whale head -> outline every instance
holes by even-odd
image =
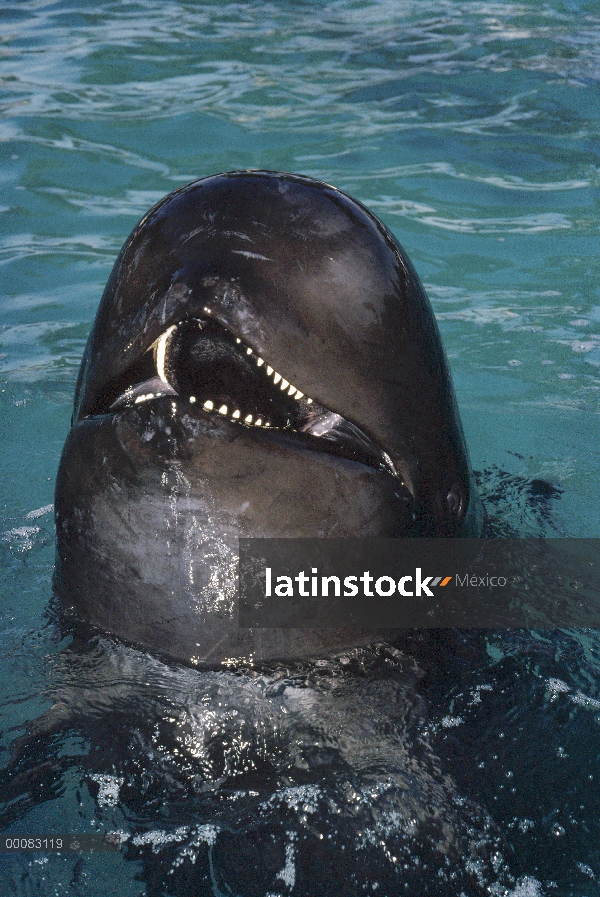
[[[358,202],[333,187],[307,177],[267,171],[240,171],[205,178],[169,194],[142,219],[123,247],[110,276],[86,347],[77,385],[73,423],[63,453],[56,486],[57,591],[76,615],[117,635],[187,660],[214,662],[245,652],[255,656],[311,653],[315,646],[307,634],[263,637],[235,630],[230,592],[238,537],[380,537],[477,535],[478,506],[448,366],[431,306],[407,255],[384,225]]]

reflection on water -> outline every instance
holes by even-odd
[[[74,650],[58,655],[53,673],[60,684],[52,708],[34,724],[33,739],[18,746],[19,757],[3,785],[11,799],[5,822],[22,815],[41,792],[47,799],[60,794],[60,780],[75,770],[95,803],[94,816],[99,829],[121,830],[127,859],[136,861],[151,889],[169,888],[173,893],[229,893],[260,894],[280,892],[349,894],[382,888],[387,892],[406,884],[412,894],[429,893],[433,881],[458,884],[469,893],[479,893],[478,885],[507,878],[501,833],[485,810],[458,790],[432,749],[426,722],[427,706],[417,687],[423,672],[411,656],[386,645],[351,652],[333,661],[256,670],[205,673],[167,666],[133,650],[98,639],[81,654]]]
[[[435,631],[403,635],[396,648],[382,645],[350,652],[333,661],[208,673],[173,667],[102,638],[59,652],[51,663],[50,709],[36,720],[26,740],[15,742],[10,774],[3,776],[4,820],[12,831],[65,828],[121,832],[124,879],[141,875],[149,894],[358,894],[366,892],[429,894],[444,886],[450,894],[542,894],[553,880],[564,889],[582,867],[582,885],[596,878],[589,843],[597,839],[600,806],[592,783],[600,773],[596,751],[600,705],[588,672],[600,653],[598,637],[521,633],[490,636]],[[72,876],[79,861],[88,893],[101,892],[90,875],[94,859],[50,857],[42,867],[30,862],[16,893],[63,882],[67,865]],[[6,861],[13,874],[24,865],[13,857]],[[104,858],[116,874],[118,856]]]
[[[48,856],[27,861],[13,855],[5,860],[16,894],[26,894],[75,881],[83,893],[100,894],[115,879],[133,894],[140,878],[147,894],[220,895],[409,893],[498,894],[534,897],[571,884],[575,869],[583,882],[596,880],[590,845],[598,836],[599,807],[592,784],[600,773],[596,748],[600,715],[595,671],[600,655],[600,640],[595,633],[427,631],[399,633],[388,643],[349,651],[334,659],[212,671],[188,670],[99,636],[62,641],[52,618],[40,634],[6,630],[5,654],[20,677],[20,690],[6,697],[7,717],[25,705],[31,723],[25,732],[19,722],[5,743],[11,745],[10,762],[0,777],[3,829],[10,831],[120,831],[121,853],[103,856],[103,875],[96,877],[96,857]],[[508,525],[506,500],[512,504],[513,524],[549,536],[557,495],[533,482],[488,471],[479,474],[492,522]],[[50,507],[44,506],[2,536],[14,563],[50,561],[47,534]],[[37,674],[33,681],[22,675],[29,666]]]
[[[58,458],[69,423],[76,370],[104,283],[128,231],[158,198],[198,176],[245,166],[300,171],[337,185],[370,206],[397,234],[427,286],[444,336],[472,458],[495,532],[506,536],[599,536],[597,493],[600,315],[597,223],[600,17],[592,0],[489,2],[383,0],[223,3],[140,0],[125,2],[8,1],[0,11],[0,177],[0,404],[6,442],[0,481],[1,663],[2,817],[10,832],[122,831],[123,850],[115,856],[0,856],[8,894],[197,895],[504,894],[521,897],[597,894],[600,871],[597,788],[600,644],[596,633],[415,633],[323,663],[208,673],[183,669],[97,636],[88,644],[63,636],[48,605],[54,543],[50,507]]]

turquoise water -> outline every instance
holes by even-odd
[[[70,708],[63,724],[48,725],[18,757],[19,777],[3,778],[7,831],[120,829],[130,835],[127,850],[100,863],[97,857],[3,857],[8,893],[23,894],[193,894],[391,894],[509,892],[517,896],[600,894],[598,765],[600,641],[594,632],[408,639],[402,660],[375,652],[321,669],[272,670],[272,677],[184,672],[101,640],[79,655],[57,629],[51,606],[53,480],[69,422],[78,364],[101,292],[122,242],[139,219],[162,195],[200,176],[245,166],[296,171],[331,182],[364,202],[393,230],[413,261],[433,302],[449,357],[473,466],[498,529],[524,535],[600,536],[599,482],[600,308],[598,245],[600,5],[582,0],[509,3],[448,0],[264,3],[86,2],[4,2],[0,10],[1,143],[0,250],[0,393],[3,453],[0,487],[2,763],[8,766],[10,745],[55,701]],[[445,850],[430,856],[426,831],[436,813],[447,822]],[[553,497],[533,501],[527,487],[533,478],[553,484]],[[427,673],[420,685],[407,657]],[[262,873],[247,873],[260,854]]]

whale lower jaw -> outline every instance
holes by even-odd
[[[387,472],[309,447],[320,439],[238,426],[218,414],[194,413],[182,397],[165,396],[82,421],[72,428],[66,442],[57,482],[56,506],[57,558],[54,587],[71,615],[122,639],[187,663],[215,665],[232,662],[232,658],[258,660],[320,656],[374,640],[373,633],[243,630],[237,625],[236,588],[239,537],[268,537],[400,537],[412,526],[412,500]],[[313,493],[315,502],[304,500]]]

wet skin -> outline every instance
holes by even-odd
[[[207,177],[169,195],[149,212],[129,237],[111,273],[82,361],[72,426],[63,453],[56,486],[57,562],[54,587],[75,616],[123,638],[187,662],[217,664],[241,657],[260,659],[318,655],[372,639],[374,634],[346,631],[242,630],[235,621],[233,590],[238,537],[381,537],[478,535],[481,518],[446,359],[430,303],[407,256],[386,228],[366,208],[331,186],[297,175],[251,171]]]

